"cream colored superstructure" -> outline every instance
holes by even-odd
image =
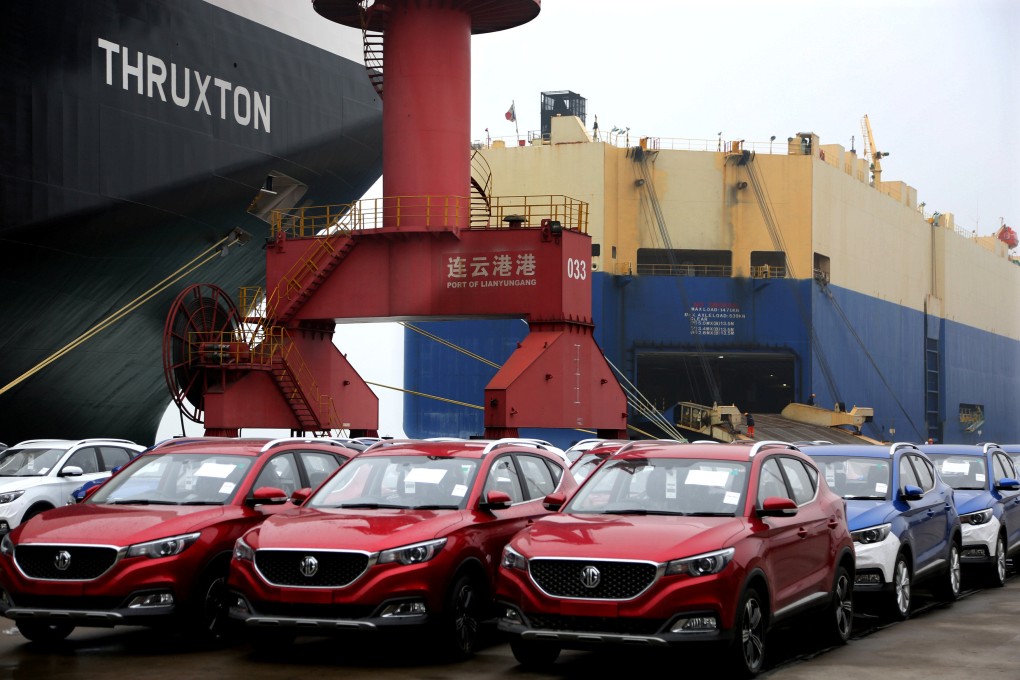
[[[590,203],[588,230],[601,252],[592,263],[599,270],[617,274],[637,273],[639,248],[666,248],[657,211],[673,249],[731,252],[732,276],[751,276],[752,253],[786,250],[786,276],[804,279],[819,276],[840,287],[1013,339],[1020,339],[1020,266],[1010,259],[1005,244],[992,237],[979,238],[956,228],[952,213],[926,215],[913,187],[898,181],[884,181],[873,187],[868,161],[838,145],[822,145],[813,133],[798,133],[782,143],[753,144],[612,136],[608,141],[594,141],[577,117],[553,117],[549,138],[523,146],[494,145],[481,150],[492,171],[494,196],[559,194]],[[753,166],[765,202],[758,201],[749,169]],[[771,214],[779,235],[779,244],[769,229],[765,214]],[[643,182],[642,161],[652,182],[651,192]]]

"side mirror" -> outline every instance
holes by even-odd
[[[304,487],[293,492],[290,499],[295,505],[301,505],[311,494],[313,490],[309,487]]]
[[[496,490],[490,490],[486,496],[485,501],[481,504],[481,508],[490,510],[505,509],[510,507],[512,500],[509,494],[505,492]]]
[[[767,497],[762,503],[762,508],[758,511],[758,515],[762,517],[776,516],[777,517],[787,517],[796,515],[798,509],[796,503],[792,499],[779,497]]]
[[[253,506],[263,504],[280,504],[285,503],[288,499],[287,494],[281,489],[274,487],[259,487],[252,492],[252,496],[247,503]]]
[[[78,502],[83,502],[92,496],[100,488],[101,484],[96,484],[86,489],[82,497]]]
[[[916,501],[921,499],[923,495],[923,490],[915,485],[908,484],[903,487],[902,498],[907,501]]]
[[[1012,478],[1002,478],[997,481],[995,488],[997,490],[1020,490],[1020,481]]]
[[[63,477],[80,476],[83,474],[83,469],[78,466],[72,466],[68,465],[61,469],[59,476]]]
[[[543,502],[543,506],[550,511],[555,511],[560,509],[566,501],[566,494],[561,492],[554,492],[545,496]]]

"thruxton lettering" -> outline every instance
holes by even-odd
[[[221,78],[203,74],[188,67],[180,67],[172,62],[168,64],[161,58],[128,48],[98,37],[98,47],[105,52],[105,83],[110,86],[120,85],[123,90],[168,102],[168,95],[173,104],[225,120],[231,118],[239,125],[271,133],[271,97]],[[119,68],[119,78],[115,78]],[[195,86],[192,90],[192,79]]]

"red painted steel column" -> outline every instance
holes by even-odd
[[[390,201],[399,201],[399,213],[394,212],[395,205],[387,205],[387,226],[427,228],[467,228],[470,216],[470,167],[467,161],[470,143],[470,56],[471,16],[465,12],[443,6],[412,2],[410,9],[406,0],[397,4],[389,13],[384,46],[384,95],[383,120],[384,148],[383,193]]]

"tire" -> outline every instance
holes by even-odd
[[[938,599],[947,602],[955,601],[959,596],[961,588],[961,580],[962,576],[959,545],[955,541],[951,541],[949,553],[947,559],[947,568],[939,578],[933,587],[933,592]]]
[[[992,563],[988,565],[985,575],[986,586],[996,588],[1004,586],[1006,579],[1006,563],[1005,544],[1001,534],[996,539],[994,559]]]
[[[897,554],[897,556],[892,575],[892,584],[893,588],[888,600],[886,608],[889,614],[893,619],[902,621],[909,618],[912,601],[912,575],[904,553]]]
[[[510,647],[514,657],[522,667],[528,670],[548,670],[555,662],[560,654],[560,647],[552,643],[531,641],[516,638],[510,641]]]
[[[853,601],[853,584],[848,571],[845,567],[839,566],[836,573],[829,607],[823,615],[822,631],[827,643],[838,645],[846,644],[852,632],[854,608]]]
[[[16,624],[19,631],[29,641],[45,644],[51,644],[60,642],[66,639],[75,628],[75,624],[65,623],[54,623],[37,620],[18,620]]]
[[[764,666],[766,647],[767,614],[764,601],[755,588],[748,588],[743,595],[736,611],[734,637],[729,654],[729,661],[734,677],[749,678],[758,674]]]
[[[195,592],[195,599],[192,605],[192,613],[187,632],[203,642],[223,642],[227,640],[234,629],[227,614],[226,591],[226,571],[221,569],[210,570],[200,581]]]
[[[439,633],[441,637],[440,648],[445,650],[453,659],[466,659],[473,655],[478,645],[480,627],[484,609],[484,589],[475,578],[465,573],[457,577],[447,596]]]

